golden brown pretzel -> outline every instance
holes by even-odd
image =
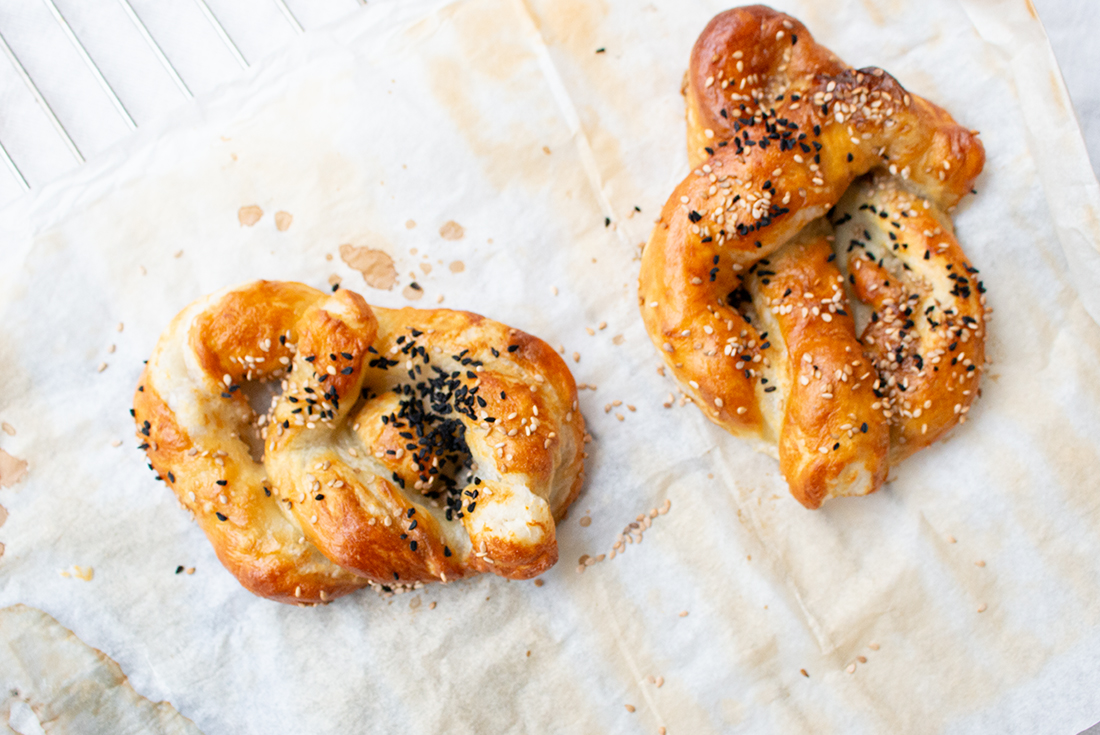
[[[969,338],[979,344],[984,337],[979,289],[963,290],[930,286],[931,269],[910,276],[889,295],[846,282],[830,246],[833,232],[824,218],[859,177],[876,171],[876,184],[857,201],[855,195],[834,212],[851,227],[868,196],[893,198],[884,207],[912,209],[916,200],[923,215],[937,220],[936,245],[951,233],[945,212],[967,193],[984,164],[984,151],[975,134],[959,126],[939,107],[907,92],[882,69],[853,70],[816,42],[799,21],[761,5],[728,10],[712,20],[694,45],[686,82],[689,158],[696,169],[673,191],[643,255],[639,284],[640,305],[647,330],[680,384],[711,420],[777,454],[793,495],[811,509],[830,496],[869,494],[882,485],[890,463],[939,436],[958,420],[974,397],[984,355],[971,345],[969,375],[949,392],[946,372],[917,367],[923,360],[910,328],[900,360],[927,394],[955,392],[948,422],[937,408],[936,419],[918,438],[909,422],[918,407],[898,395],[898,353],[875,318],[859,342],[848,291],[883,312],[919,292],[924,306],[977,320]],[[969,280],[974,272],[955,245],[942,250],[937,261],[946,279],[948,261]],[[923,334],[919,344],[941,350],[943,338]]]
[[[371,308],[358,294],[341,289],[331,296],[298,283],[258,281],[200,299],[179,314],[159,340],[135,394],[134,417],[151,466],[196,518],[226,567],[254,594],[294,604],[324,602],[368,584],[401,587],[488,572],[515,579],[526,579],[547,570],[557,559],[555,524],[578,493],[583,477],[584,419],[577,410],[575,382],[561,358],[541,340],[474,314],[457,311]],[[244,393],[250,382],[280,380],[282,391],[258,420]],[[257,462],[247,440],[258,428],[264,455]]]

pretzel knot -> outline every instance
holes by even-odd
[[[575,382],[562,359],[541,340],[475,314],[459,311],[372,308],[357,294],[342,289],[331,296],[298,283],[258,281],[201,299],[182,310],[159,340],[135,393],[134,416],[150,465],[194,515],[225,567],[256,595],[301,604],[324,602],[371,583],[387,589],[490,572],[513,579],[527,579],[548,569],[557,559],[555,524],[578,493],[583,477],[584,419],[578,411]],[[281,381],[268,411],[257,416],[249,402],[259,400],[253,386],[266,381]]]
[[[811,509],[830,497],[872,493],[884,483],[890,464],[935,441],[963,420],[976,394],[984,362],[985,310],[982,284],[956,241],[948,213],[969,190],[984,166],[984,150],[975,133],[960,127],[944,110],[910,93],[880,68],[852,69],[819,44],[798,20],[761,5],[731,9],[713,18],[695,44],[685,81],[689,158],[695,170],[674,190],[643,254],[639,285],[640,306],[648,332],[685,393],[718,425],[776,455],[794,497]]]

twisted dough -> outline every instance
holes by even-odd
[[[577,410],[575,383],[563,360],[541,340],[474,314],[457,311],[371,308],[360,295],[342,289],[331,296],[298,283],[259,281],[202,298],[183,310],[160,338],[135,394],[134,417],[151,466],[197,519],[226,568],[256,595],[299,604],[328,601],[368,584],[396,587],[487,572],[522,580],[547,570],[557,559],[555,523],[578,493],[583,477],[584,419]],[[258,421],[245,393],[253,382],[281,380],[281,393]],[[249,437],[262,438],[262,460],[254,459]]]
[[[972,268],[955,242],[946,212],[967,193],[984,165],[984,151],[975,134],[957,125],[944,110],[908,92],[880,68],[853,70],[816,42],[799,21],[761,5],[728,10],[712,20],[695,44],[685,82],[689,157],[695,169],[674,191],[643,254],[639,285],[640,305],[647,330],[680,384],[711,421],[777,455],[793,496],[810,509],[829,497],[867,494],[881,487],[890,465],[941,436],[964,416],[976,393],[984,355],[984,308]],[[838,265],[828,213],[840,228]],[[874,176],[840,200],[855,180],[873,172]],[[859,340],[855,316],[869,321]],[[858,304],[854,315],[848,291],[871,308]],[[966,355],[956,360],[957,342],[966,344]]]

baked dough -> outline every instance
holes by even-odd
[[[731,9],[712,19],[695,44],[685,82],[689,157],[695,169],[673,192],[643,253],[639,285],[640,307],[649,335],[680,385],[710,420],[777,456],[793,496],[812,509],[829,497],[869,494],[882,486],[891,464],[935,440],[963,419],[976,394],[984,357],[984,298],[974,270],[955,241],[947,213],[970,190],[984,163],[984,150],[975,133],[957,125],[946,111],[909,92],[881,68],[852,69],[818,43],[798,20],[760,5]]]
[[[200,299],[183,310],[162,335],[142,375],[133,403],[139,438],[155,472],[195,516],[226,568],[256,595],[291,603],[322,603],[368,584],[399,587],[490,572],[512,579],[528,579],[548,569],[557,559],[555,524],[578,493],[583,479],[584,419],[578,411],[575,382],[563,360],[542,340],[475,314],[448,310],[386,309],[368,306],[361,295],[342,289],[330,295],[298,283],[258,281]],[[279,380],[282,390],[258,419],[246,395],[251,384]],[[263,445],[250,448],[250,435]]]

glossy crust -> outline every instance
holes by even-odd
[[[672,192],[643,255],[639,284],[640,306],[649,335],[683,389],[713,422],[777,455],[794,497],[812,509],[828,497],[871,493],[883,484],[890,464],[934,440],[957,422],[976,393],[984,328],[969,329],[971,367],[964,397],[944,370],[917,370],[907,377],[937,405],[934,395],[959,392],[948,421],[937,408],[935,422],[920,410],[895,387],[898,372],[890,362],[890,339],[897,339],[898,303],[918,291],[941,311],[981,322],[984,312],[976,287],[964,299],[941,286],[948,261],[975,274],[955,244],[940,251],[938,287],[915,275],[895,284],[890,293],[848,280],[848,258],[835,260],[832,229],[824,218],[860,176],[877,176],[860,200],[850,199],[857,212],[872,199],[891,209],[911,209],[917,199],[923,217],[934,217],[936,245],[949,238],[950,225],[945,212],[969,192],[984,163],[984,150],[975,133],[961,127],[941,108],[907,92],[882,69],[853,70],[816,42],[798,20],[760,5],[723,12],[710,22],[695,45],[685,83],[689,156],[695,170]],[[891,328],[876,320],[857,337],[849,298],[868,302],[878,316],[891,313]],[[919,342],[904,334],[907,365],[923,360],[921,349],[946,349],[941,336],[922,335]],[[905,270],[880,240],[891,234],[875,223],[885,269]],[[847,204],[833,214],[838,220],[852,208]]]
[[[475,314],[457,311],[371,308],[360,295],[342,289],[332,296],[297,283],[258,281],[201,299],[180,312],[162,336],[142,376],[133,407],[139,435],[152,467],[200,523],[225,567],[255,594],[284,602],[307,604],[328,601],[368,584],[398,587],[489,572],[518,580],[547,570],[557,559],[555,524],[578,493],[583,479],[584,420],[577,410],[575,382],[562,359],[541,340]],[[245,394],[253,383],[280,379],[282,390],[267,413],[257,418]]]

